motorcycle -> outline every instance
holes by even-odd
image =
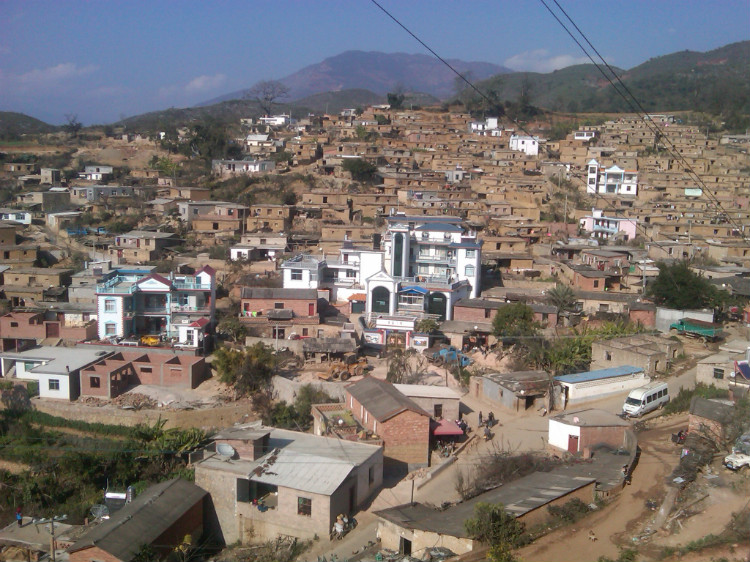
[[[333,525],[330,535],[331,542],[333,539],[341,540],[352,530],[357,527],[357,520],[353,517],[348,517],[344,515],[339,515],[336,521]]]

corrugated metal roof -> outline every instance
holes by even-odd
[[[644,372],[643,368],[627,365],[573,374],[556,376],[555,380],[573,384],[602,379],[630,375]]]
[[[257,467],[250,473],[249,478],[254,481],[276,486],[291,488],[302,491],[331,496],[356,466],[352,463],[288,449],[281,449],[270,453],[261,459]]]
[[[404,411],[409,410],[429,417],[430,415],[409,398],[400,392],[390,383],[368,376],[347,387],[346,391],[350,394],[378,421],[383,422]]]

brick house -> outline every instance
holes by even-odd
[[[572,453],[582,453],[588,458],[592,449],[601,445],[605,445],[612,449],[626,448],[626,433],[630,428],[630,423],[611,413],[603,410],[593,409],[580,410],[565,412],[549,418],[548,442],[550,446]]]
[[[115,236],[115,243],[108,248],[109,258],[115,263],[143,263],[159,259],[166,248],[178,244],[179,240],[174,233],[139,231],[130,231],[132,232]]]
[[[405,465],[409,470],[429,465],[430,420],[432,416],[410,399],[400,392],[390,383],[368,376],[350,385],[345,388],[345,404],[354,418],[363,428],[382,439],[384,444],[384,455],[387,462]]]
[[[467,299],[466,298],[458,301],[454,306],[453,320],[469,322],[492,322],[496,313],[499,308],[508,304],[504,301],[496,301],[485,299]],[[555,306],[533,303],[527,303],[534,313],[534,321],[543,327],[552,327],[556,326],[558,318],[558,310]]]
[[[97,321],[91,319],[80,322],[68,322],[64,313],[46,312],[11,312],[0,317],[0,347],[2,351],[23,349],[46,338],[58,338],[71,341],[82,341],[95,339],[97,335]]]
[[[206,365],[203,357],[162,353],[119,352],[80,370],[80,383],[81,395],[111,399],[126,391],[130,386],[141,384],[187,389],[194,388],[204,380],[206,373]]]
[[[241,321],[260,335],[284,339],[294,332],[301,336],[314,336],[313,330],[320,324],[320,316],[318,310],[318,293],[316,289],[266,288],[251,287],[243,287],[241,293],[241,304],[240,317]]]
[[[382,485],[383,461],[383,447],[280,429],[263,427],[259,422],[229,427],[213,436],[213,442],[204,453],[204,458],[195,463],[195,482],[210,493],[215,513],[208,530],[216,539],[225,544],[275,539],[281,534],[304,539],[327,537],[338,514],[353,515]]]
[[[150,487],[98,525],[90,527],[68,550],[70,562],[131,562],[145,545],[153,546],[160,560],[183,544],[188,536],[196,545],[203,534],[207,492],[190,482],[177,478]]]

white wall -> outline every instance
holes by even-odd
[[[580,428],[580,427],[565,424],[559,421],[549,418],[548,441],[549,444],[564,450],[567,450],[568,446],[568,439],[571,434],[580,438]],[[580,445],[580,439],[579,440],[579,447]]]
[[[655,328],[661,332],[668,333],[670,325],[681,319],[686,317],[707,322],[714,322],[713,311],[708,309],[702,310],[687,310],[683,311],[659,307],[657,307],[655,323]]]
[[[115,336],[121,337],[124,336],[123,315],[123,298],[115,295],[98,295],[98,335],[100,339],[106,339],[114,336],[106,334],[106,324],[113,323],[117,326]],[[112,299],[115,303],[115,312],[105,312],[105,300]]]
[[[575,384],[565,383],[561,383],[563,386],[568,388],[568,400],[567,405],[600,399],[605,397],[619,394],[623,394],[623,401],[628,391],[640,387],[650,382],[651,379],[644,372],[638,374],[611,378]]]
[[[57,374],[46,374],[42,373],[39,377],[39,395],[43,398],[51,398],[69,400],[71,400],[69,382],[69,376]],[[59,381],[59,390],[49,390],[49,384],[50,380],[55,380]]]

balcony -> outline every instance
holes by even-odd
[[[150,307],[138,307],[134,309],[128,309],[123,311],[123,315],[126,317],[131,317],[141,315],[168,316],[170,313],[165,304],[164,306]]]
[[[419,254],[415,259],[416,262],[441,263],[456,266],[457,262],[455,256],[447,255],[441,255]]]
[[[193,313],[208,314],[210,313],[211,309],[209,305],[194,306],[190,305],[172,304],[171,307],[171,313],[185,313],[189,314]]]
[[[176,281],[172,283],[177,290],[192,290],[211,291],[211,284],[200,283],[196,282],[188,282]]]

